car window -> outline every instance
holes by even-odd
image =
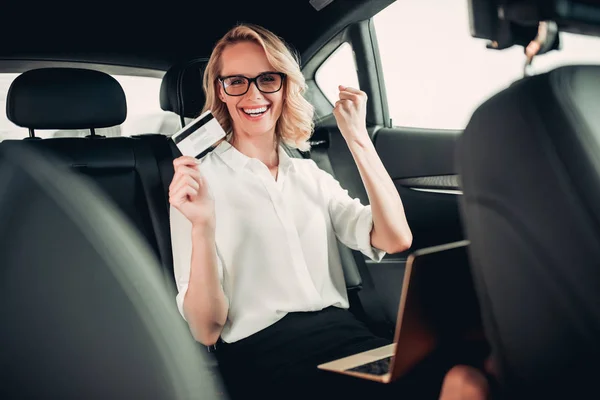
[[[486,48],[487,40],[473,38],[469,32],[468,2],[464,0],[414,0],[395,2],[376,15],[373,20],[379,48],[392,125],[410,127],[442,129],[464,129],[474,109],[490,96],[523,76],[524,50],[518,46],[499,51]],[[600,63],[600,38],[560,32],[561,49],[535,58],[532,66],[535,74],[563,65],[574,64]]]
[[[339,92],[338,85],[341,85],[359,88],[357,69],[353,49],[349,43],[344,42],[325,60],[316,72],[315,77],[317,85],[332,105],[339,99],[338,94]]]
[[[122,86],[126,96],[127,106],[127,117],[124,123],[119,126],[97,129],[96,134],[109,137],[114,136],[127,136],[141,134],[154,133],[173,134],[179,127],[179,119],[175,114],[163,111],[160,107],[159,94],[161,82],[160,78],[151,77],[120,75],[112,75]],[[0,78],[0,130],[0,140],[11,139],[21,139],[29,136],[28,129],[19,127],[10,122],[5,114],[7,93],[11,83],[20,73],[1,73]],[[90,134],[89,130],[36,130],[35,135],[42,138],[57,137],[71,137],[75,136],[82,137]]]

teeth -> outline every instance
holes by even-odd
[[[257,114],[265,112],[267,109],[266,105],[262,107],[253,109],[243,109],[244,112],[248,114]]]

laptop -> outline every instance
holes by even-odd
[[[318,365],[319,369],[330,371],[379,382],[388,383],[405,374],[434,351],[440,344],[470,341],[485,343],[478,300],[475,291],[467,252],[469,241],[462,241],[418,250],[409,255],[406,264],[393,344],[359,353]]]

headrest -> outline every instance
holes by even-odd
[[[93,70],[69,68],[43,68],[28,71],[17,77],[11,85],[8,92],[6,113],[9,120],[18,126],[34,129],[79,129],[102,128],[115,126],[124,122],[127,114],[126,98],[121,85],[111,76],[105,73]]]
[[[160,90],[160,105],[163,110],[173,112],[181,116],[189,118],[196,118],[201,112],[205,102],[205,97],[202,84],[204,72],[208,59],[203,58],[201,59],[195,59],[172,66],[166,73],[163,78]]]

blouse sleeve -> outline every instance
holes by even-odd
[[[371,206],[361,204],[359,199],[350,197],[347,190],[343,189],[338,181],[330,174],[322,170],[315,164],[314,165],[323,188],[326,192],[328,200],[328,209],[335,233],[338,239],[349,248],[359,251],[371,259],[377,262],[381,261],[386,253],[382,250],[371,246],[371,233],[373,225]]]

